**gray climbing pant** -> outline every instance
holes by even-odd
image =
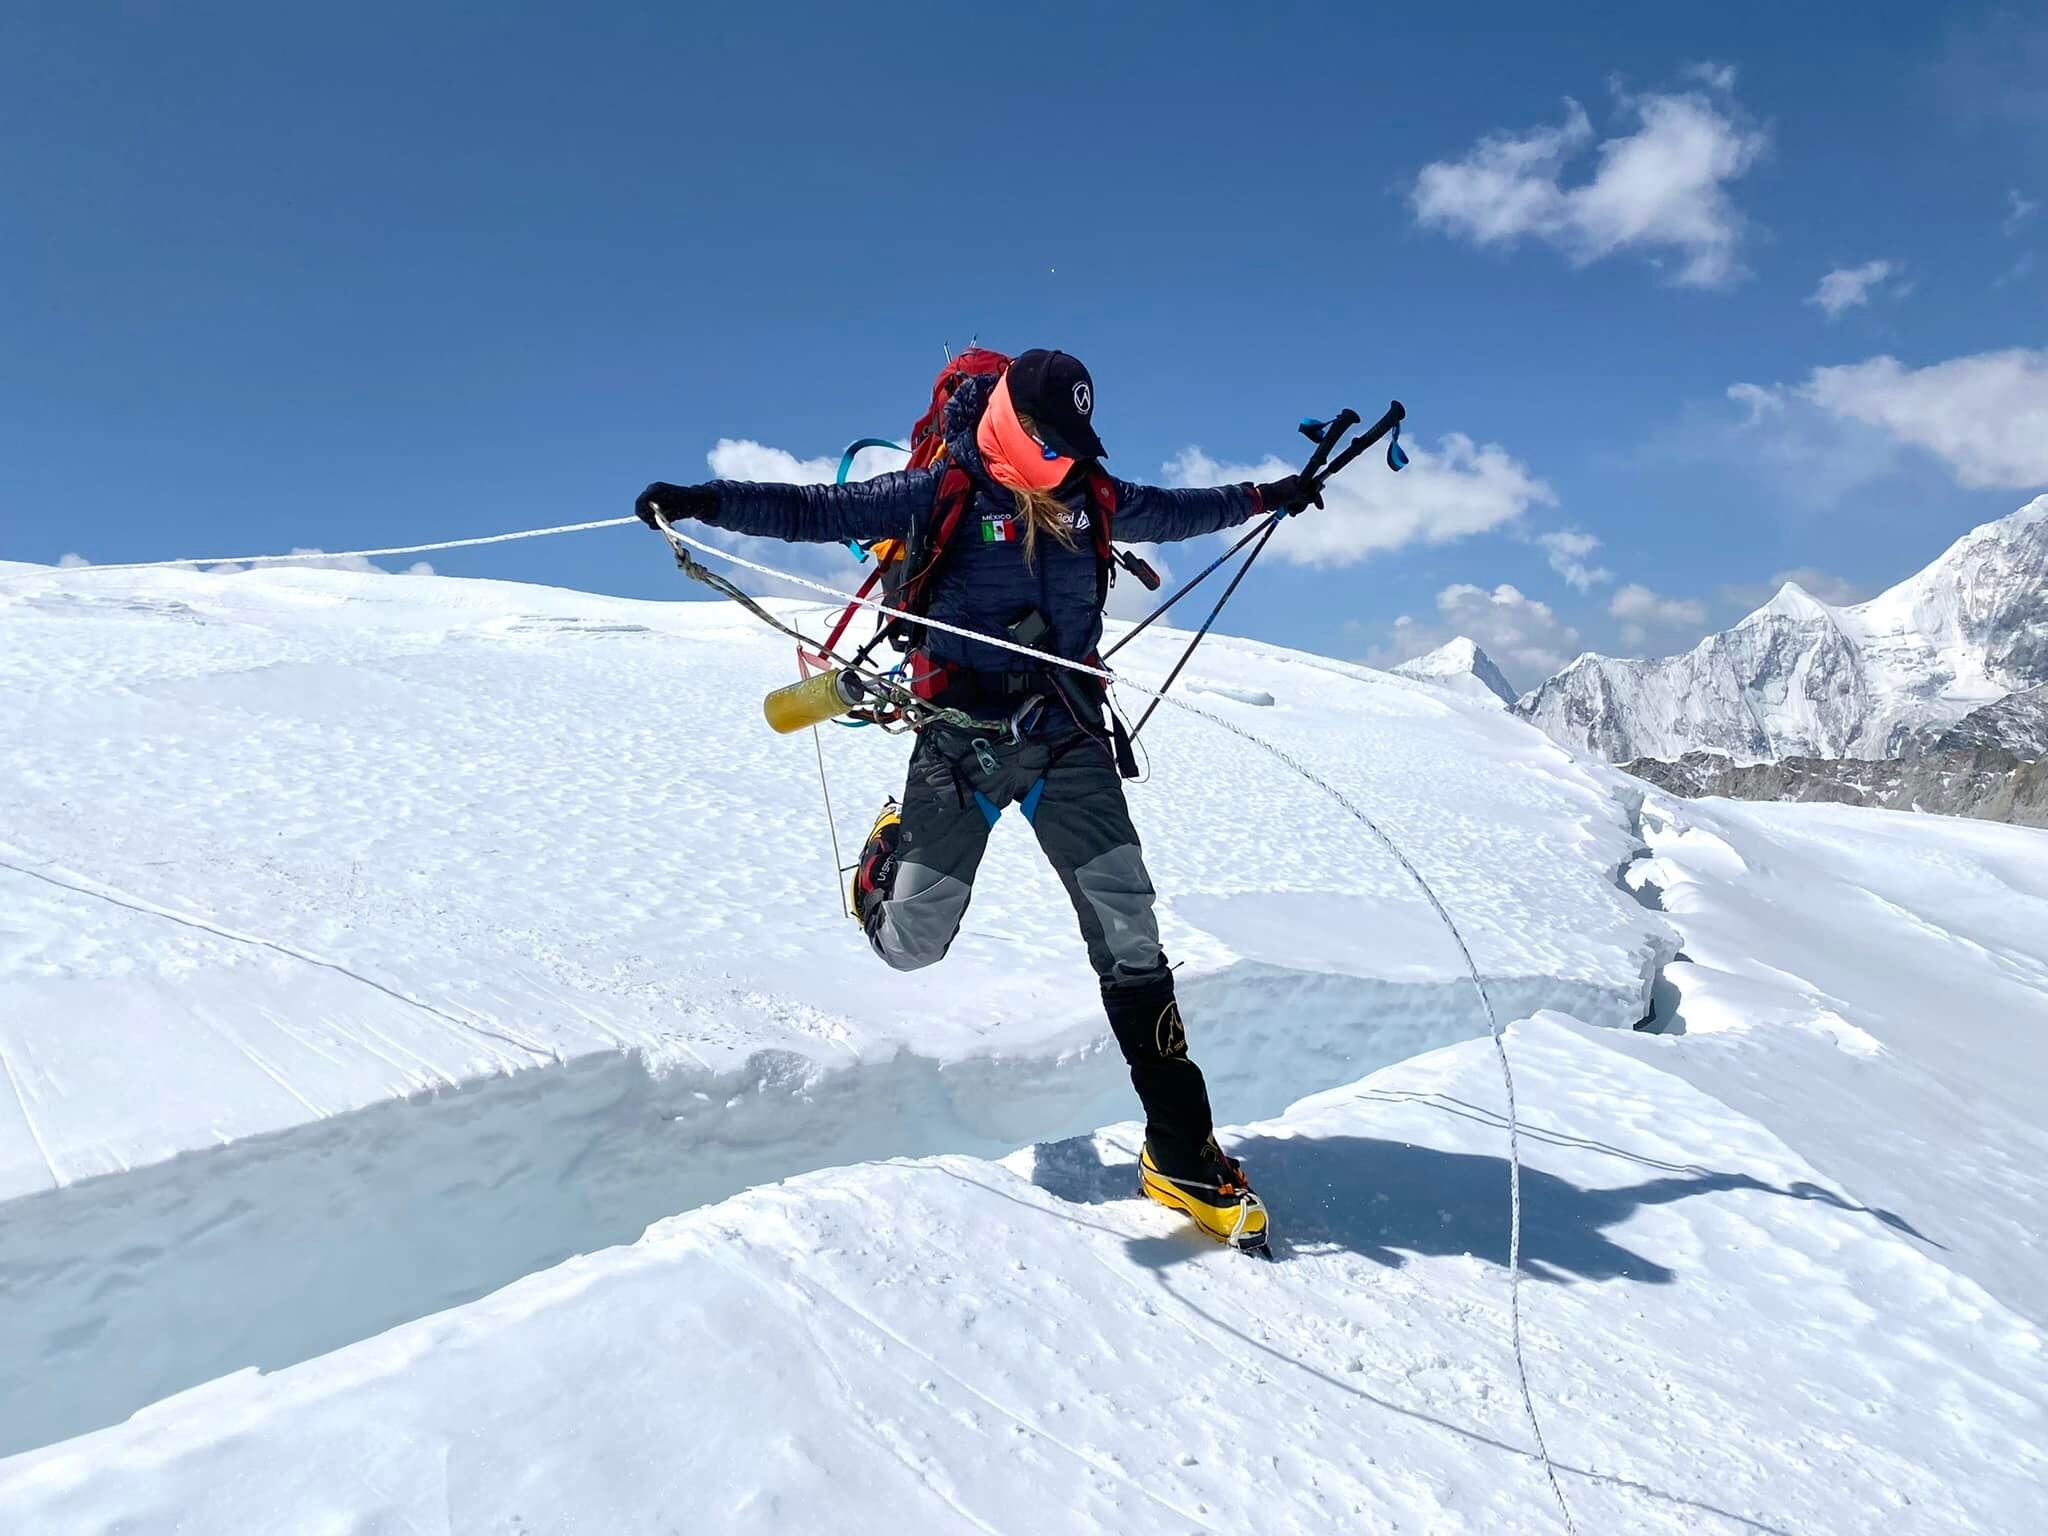
[[[1101,989],[1104,1007],[1147,1116],[1147,1139],[1159,1167],[1177,1175],[1199,1175],[1213,1128],[1203,1075],[1189,1056],[1170,969],[1160,946],[1151,884],[1113,760],[1099,739],[1080,733],[1007,745],[933,726],[919,735],[902,801],[896,866],[886,899],[868,907],[864,926],[875,952],[899,971],[925,967],[944,957],[964,918],[990,830],[1007,805],[1018,805],[1069,896]]]
[[[896,970],[915,970],[944,957],[964,918],[990,830],[1005,807],[1017,804],[1070,897],[1093,968],[1106,988],[1148,980],[1165,967],[1153,911],[1154,893],[1114,764],[1098,740],[1078,733],[1009,745],[935,726],[921,733],[911,760],[902,806],[897,868],[886,899],[868,911],[867,933],[876,952]]]

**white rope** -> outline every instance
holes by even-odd
[[[1508,1112],[1511,1220],[1509,1273],[1512,1347],[1520,1394],[1536,1449],[1567,1531],[1577,1536],[1577,1527],[1546,1445],[1525,1362],[1519,1293],[1521,1237],[1521,1171],[1518,1120],[1512,1070],[1500,1021],[1467,942],[1425,877],[1370,815],[1285,750],[1224,717],[1109,671],[1000,637],[919,615],[809,579],[782,571],[680,533],[663,518],[660,531],[676,546],[692,549],[763,576],[816,592],[828,598],[1022,655],[1042,663],[1121,685],[1206,721],[1264,751],[1325,794],[1367,828],[1415,884],[1455,942],[1486,1015],[1504,1083]],[[260,566],[308,563],[320,559],[380,558],[479,546],[622,526],[638,521],[636,515],[589,522],[409,546],[305,555],[268,555],[176,560],[76,567],[81,570],[116,571],[206,565]],[[17,576],[48,573],[40,571],[7,573]]]
[[[47,568],[33,571],[6,573],[18,577],[70,570],[117,571],[220,565],[255,566],[286,565],[315,565],[324,560],[380,558],[482,546],[622,526],[640,521],[635,515],[573,524],[504,533],[495,535],[388,548],[347,551],[322,551],[280,555],[229,556]]]
[[[1525,1361],[1519,1290],[1521,1241],[1521,1171],[1518,1118],[1513,1076],[1502,1025],[1467,942],[1426,878],[1371,816],[1340,791],[1281,748],[1220,715],[1107,671],[1000,637],[915,614],[799,576],[784,572],[682,534],[664,519],[661,531],[676,545],[685,546],[772,579],[783,581],[885,615],[1027,656],[1039,662],[1119,684],[1213,724],[1259,748],[1323,792],[1368,829],[1415,884],[1454,941],[1485,1012],[1503,1080],[1508,1112],[1511,1218],[1509,1268],[1512,1349],[1522,1403],[1540,1461],[1567,1531],[1576,1536],[1578,1529],[1551,1458],[1533,1397]]]

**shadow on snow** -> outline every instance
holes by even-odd
[[[1505,1268],[1510,1255],[1506,1203],[1510,1169],[1505,1156],[1451,1151],[1368,1136],[1296,1137],[1253,1136],[1233,1143],[1272,1210],[1281,1257],[1289,1249],[1342,1248],[1389,1268],[1404,1267],[1411,1256],[1472,1256]],[[1911,1231],[1899,1217],[1855,1205],[1814,1184],[1780,1187],[1746,1174],[1687,1167],[1621,1187],[1587,1188],[1523,1163],[1521,1271],[1533,1278],[1552,1282],[1624,1280],[1665,1285],[1677,1278],[1674,1270],[1627,1248],[1608,1234],[1644,1207],[1728,1191],[1750,1191],[1864,1212],[1895,1228]],[[1039,1146],[1032,1179],[1039,1188],[1070,1203],[1097,1204],[1135,1198],[1135,1167],[1129,1162],[1104,1163],[1092,1136]],[[1213,1247],[1190,1229],[1129,1242],[1139,1263],[1162,1267],[1210,1252]]]

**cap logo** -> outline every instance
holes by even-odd
[[[1087,381],[1077,381],[1072,388],[1072,396],[1075,409],[1084,418],[1090,416],[1092,409],[1092,391]]]

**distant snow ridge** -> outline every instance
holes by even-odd
[[[1563,743],[1621,762],[1642,758],[1673,760],[1695,750],[1721,753],[1743,763],[1793,756],[1873,759],[1896,755],[1915,732],[1949,724],[2012,692],[2048,684],[2048,495],[2005,518],[1976,528],[1921,572],[1862,605],[1832,607],[1789,582],[1762,608],[1681,656],[1647,661],[1584,655],[1520,701],[1515,710]]]
[[[1435,650],[1393,668],[1397,674],[1438,685],[1472,697],[1489,697],[1511,706],[1516,702],[1516,692],[1492,659],[1471,639],[1460,636]]]

